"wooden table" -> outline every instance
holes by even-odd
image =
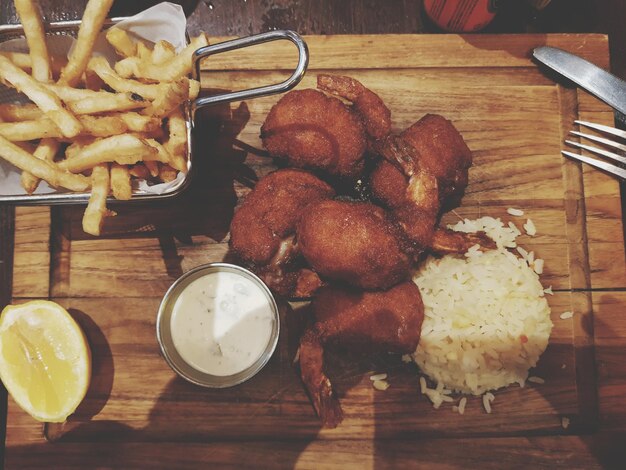
[[[350,466],[376,468],[419,466],[440,468],[484,466],[490,468],[540,466],[560,466],[566,468],[616,467],[626,456],[626,415],[623,408],[626,391],[626,370],[624,363],[626,348],[626,322],[622,313],[615,305],[625,305],[624,292],[610,288],[593,292],[595,324],[594,339],[598,381],[599,409],[599,427],[571,435],[545,435],[541,432],[524,435],[477,437],[433,438],[428,436],[375,439],[370,438],[316,439],[249,440],[241,439],[208,440],[182,445],[167,440],[147,445],[156,438],[147,432],[144,443],[138,434],[127,443],[74,439],[61,445],[45,443],[40,432],[20,436],[23,446],[7,449],[7,465],[12,467],[37,466],[81,467],[92,465],[135,467],[146,465],[169,467],[213,464],[221,466],[304,467],[310,468]],[[191,15],[191,29],[203,29],[215,35],[248,34],[274,28],[290,27],[304,33],[402,33],[430,31],[434,28],[420,16],[419,2],[370,2],[373,7],[357,2],[256,2],[212,1],[212,9],[196,2],[182,2]],[[19,209],[16,243],[32,253],[43,253],[50,242],[62,243],[63,239],[49,239],[49,222],[44,209]],[[0,206],[0,305],[11,299],[14,209]],[[19,297],[48,295],[47,271],[39,272],[35,269],[38,262],[28,268],[18,259],[16,263],[21,273],[31,268],[32,285],[25,283],[26,276],[20,276]],[[53,19],[79,18],[85,1],[62,1],[43,1],[44,9]],[[516,10],[507,10],[489,29],[494,32],[517,32],[526,30],[528,23],[513,20],[514,14],[526,11],[518,5]],[[617,271],[613,271],[604,263],[591,273],[601,285],[607,279],[619,279],[624,253],[615,252]],[[72,228],[79,211],[54,210],[52,214],[54,222]],[[132,13],[154,2],[134,2],[133,8],[118,2],[113,13],[119,15]],[[3,3],[0,12],[0,22],[13,22],[14,18],[10,5]],[[569,8],[565,17],[574,30],[585,28]],[[545,17],[532,22],[531,28],[541,28]],[[56,285],[56,297],[63,297],[63,285]],[[594,109],[593,101],[583,99],[584,105]],[[607,208],[591,207],[600,214]],[[618,70],[623,62],[613,60]],[[595,226],[598,234],[603,229],[601,224]],[[55,277],[62,280],[63,274],[56,272]],[[606,285],[614,288],[616,283],[612,281]],[[84,248],[88,249],[89,241],[85,239]],[[124,431],[112,428],[111,433]],[[55,252],[64,253],[62,247]]]

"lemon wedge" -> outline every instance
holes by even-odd
[[[91,354],[85,335],[77,323],[63,307],[51,301],[37,300],[18,305],[10,305],[5,308],[0,316],[0,378],[17,404],[37,420],[48,422],[62,422],[73,413],[83,399],[88,389],[91,372]]]

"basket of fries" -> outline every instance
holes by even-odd
[[[196,111],[204,106],[284,92],[294,87],[302,79],[308,63],[308,54],[305,42],[293,31],[275,31],[211,45],[205,33],[189,39],[185,31],[186,20],[181,7],[170,3],[159,4],[133,17],[106,19],[112,0],[89,0],[82,20],[44,24],[36,0],[14,0],[22,24],[0,26],[0,185],[0,203],[27,204],[88,204],[82,221],[85,232],[99,236],[104,217],[113,214],[106,207],[108,201],[116,200],[126,202],[172,198],[188,186],[193,169],[193,133]],[[273,40],[289,40],[298,47],[299,61],[291,76],[283,82],[252,89],[200,97],[200,63],[207,56]]]

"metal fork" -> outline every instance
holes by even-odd
[[[578,148],[583,149],[618,163],[617,165],[598,159],[582,155],[567,151],[562,151],[563,155],[570,158],[586,163],[594,167],[626,180],[626,169],[622,168],[619,164],[626,165],[626,157],[606,150],[566,139],[565,143]],[[571,134],[590,140],[611,148],[617,149],[622,152],[626,152],[626,145],[606,138],[575,131],[570,131]],[[576,124],[586,127],[626,140],[626,132],[612,127],[585,121],[575,120]]]

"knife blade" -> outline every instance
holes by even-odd
[[[603,101],[613,108],[626,115],[626,82],[588,61],[580,57],[560,49],[548,46],[544,46],[533,49],[534,58],[556,71]]]

